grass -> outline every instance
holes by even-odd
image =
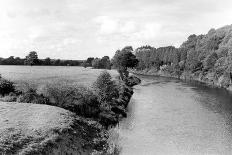
[[[103,70],[86,68],[74,66],[32,66],[34,67],[28,66],[1,66],[0,64],[0,73],[2,76],[4,78],[20,84],[21,83],[29,83],[34,85],[41,86],[46,84],[59,82],[62,81],[74,84],[89,86],[93,83]],[[118,75],[117,71],[113,70],[110,70],[109,73],[110,73],[112,77],[116,77]]]
[[[25,147],[28,147],[36,143],[36,146],[41,146],[37,142],[41,143],[47,137],[57,135],[62,135],[59,131],[69,127],[70,125],[69,113],[74,112],[77,117],[81,117],[86,120],[100,123],[105,129],[112,125],[116,125],[121,117],[125,115],[125,108],[128,103],[130,98],[133,93],[132,89],[121,82],[112,80],[118,75],[116,71],[111,71],[110,74],[101,70],[84,69],[79,67],[63,68],[49,67],[44,69],[46,73],[40,69],[44,67],[32,67],[30,68],[22,66],[22,70],[18,70],[10,72],[12,74],[22,73],[21,76],[13,76],[16,84],[16,92],[5,96],[0,100],[7,101],[15,101],[15,95],[17,95],[17,102],[23,102],[21,103],[0,103],[0,135],[8,135],[6,136],[0,136],[0,152],[4,152],[10,154],[18,154],[17,150],[21,150]],[[102,130],[86,134],[82,139],[90,137],[89,141],[91,144],[96,135]],[[100,141],[95,145],[98,150],[102,150],[102,147],[106,141],[99,137]],[[83,122],[77,126],[81,129],[81,133],[84,134],[82,129]],[[114,154],[117,154],[119,150],[115,146]],[[65,109],[71,111],[64,113],[61,111]],[[7,74],[2,73],[3,77],[7,79]],[[61,70],[65,71],[65,75],[68,78],[64,78],[64,74]],[[54,137],[50,140],[54,145]],[[91,132],[92,129],[87,129],[87,132]],[[60,74],[56,76],[50,76],[53,75]],[[49,104],[47,105],[40,105],[42,104]],[[57,107],[48,106],[52,105]],[[58,74],[57,70],[60,70]]]
[[[89,154],[94,150],[102,150],[106,144],[105,130],[99,124],[94,121],[84,119],[65,109],[53,106],[36,104],[24,103],[10,103],[0,102],[0,154],[23,154],[27,155],[38,154],[52,154],[51,151],[55,151],[54,155],[55,154],[63,154],[67,153],[72,154],[76,154],[77,152],[81,152],[81,154]]]
[[[1,102],[0,105],[0,152],[4,152],[7,154],[16,153],[20,150],[29,145],[29,144],[38,143],[54,134],[54,130],[59,130],[60,131],[64,129],[69,127],[72,120],[71,113],[63,109],[44,105],[42,106],[38,104],[11,103],[7,103]]]

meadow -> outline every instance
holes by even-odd
[[[18,84],[27,82],[28,83],[38,85],[43,85],[49,83],[55,83],[59,81],[63,81],[68,82],[75,84],[87,86],[91,85],[93,83],[103,70],[104,69],[94,69],[75,66],[31,66],[10,66],[0,65],[0,73],[2,77],[10,80]],[[109,70],[108,72],[110,73],[112,77],[116,77],[118,75],[117,71],[113,70]]]

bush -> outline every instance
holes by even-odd
[[[7,95],[2,98],[1,97],[1,101],[8,102],[15,102],[17,99],[17,95],[15,93],[11,92],[11,93],[8,94],[10,95]]]
[[[126,84],[131,87],[132,87],[141,83],[141,80],[137,77],[133,75],[131,77],[130,75],[127,79],[127,83]]]
[[[111,75],[106,71],[105,71],[100,74],[95,82],[94,81],[93,87],[96,94],[100,103],[105,103],[112,102],[113,99],[118,98],[118,90],[117,90],[115,82],[112,79]]]
[[[32,88],[27,88],[29,89],[25,91],[17,98],[17,102],[28,103],[43,104],[49,104],[49,100],[41,94],[39,94],[41,95],[37,94],[36,89]]]
[[[59,82],[55,84],[49,84],[45,86],[42,94],[47,98],[49,99],[51,105],[58,106],[76,113],[78,115],[89,117],[92,117],[97,115],[99,111],[99,105],[100,105],[97,99],[97,98],[91,90],[85,87],[71,84],[69,84],[66,82]]]
[[[14,83],[8,80],[0,78],[0,95],[4,96],[12,92],[15,92],[15,88]]]

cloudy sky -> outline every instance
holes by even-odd
[[[191,33],[199,34],[206,33],[211,28],[218,28],[222,26],[232,24],[232,0],[136,0],[0,0],[0,57],[18,56],[23,58],[30,51],[34,50],[38,52],[39,58],[52,57],[50,58],[73,59],[86,59],[88,56],[101,57],[105,55],[113,56],[114,52],[118,49],[128,45],[135,47],[148,44],[157,47],[162,46],[173,45],[178,47]]]

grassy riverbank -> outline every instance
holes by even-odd
[[[0,136],[1,134],[0,145],[0,152],[7,154],[52,154],[63,153],[74,154],[78,152],[81,154],[109,154],[114,153],[114,149],[109,149],[110,147],[108,143],[108,133],[107,129],[116,125],[122,118],[127,116],[126,111],[127,106],[133,93],[133,89],[132,87],[141,81],[137,78],[132,76],[128,78],[127,83],[118,79],[112,79],[111,75],[106,72],[102,72],[90,87],[82,86],[71,83],[64,82],[50,83],[47,85],[33,87],[29,84],[25,85],[25,87],[16,87],[17,83],[13,83],[5,79],[1,78],[1,90],[2,96],[0,105],[1,125]]]
[[[53,106],[36,104],[24,103],[8,103],[0,102],[0,125],[0,152],[4,154],[49,154],[76,154],[77,152],[81,154],[89,154],[95,149],[104,149],[102,148],[98,148],[99,144],[104,142],[106,137],[102,136],[105,130],[104,131],[103,127],[96,122],[87,120],[83,118],[79,117],[73,113],[67,110]]]

